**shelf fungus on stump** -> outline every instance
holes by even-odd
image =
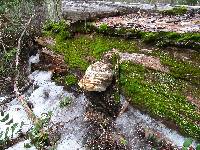
[[[89,66],[86,71],[84,76],[83,77],[79,82],[78,85],[83,89],[87,91],[95,91],[100,92],[105,91],[107,87],[111,84],[113,76],[114,73],[112,69],[112,65],[111,64],[104,61],[97,61],[97,62]]]

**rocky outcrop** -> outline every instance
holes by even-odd
[[[130,62],[143,65],[145,67],[155,70],[163,72],[169,72],[169,70],[166,66],[162,65],[162,64],[159,58],[151,56],[145,55],[146,54],[132,53],[122,53],[120,52],[116,49],[112,49],[112,50],[106,53],[103,57],[105,59],[111,59],[114,54],[119,56],[120,62],[121,63],[125,62],[126,61],[130,61]]]
[[[120,60],[121,62],[126,61],[130,61],[137,64],[141,64],[146,67],[154,70],[165,72],[169,72],[169,69],[168,68],[163,66],[161,63],[159,58],[154,57],[145,55],[146,54],[142,54],[132,53],[133,54],[125,53],[121,53],[119,54],[120,56]]]
[[[96,91],[101,92],[106,90],[106,89],[110,84],[111,83],[114,72],[112,69],[112,65],[109,63],[108,62],[113,56],[117,54],[119,57],[120,63],[127,61],[133,62],[134,63],[143,65],[145,67],[155,70],[163,72],[169,72],[169,69],[161,64],[160,59],[155,57],[149,56],[143,54],[133,53],[132,54],[126,53],[122,53],[115,49],[111,50],[113,51],[110,51],[103,56],[103,61],[99,61],[89,66],[85,73],[84,77],[82,78],[78,84],[80,87],[87,91]]]
[[[80,87],[87,91],[96,91],[101,92],[106,90],[106,89],[110,84],[112,80],[113,76],[112,65],[103,61],[99,61],[89,66],[85,73],[84,77],[82,78],[78,84]]]
[[[103,1],[69,1],[63,0],[62,3],[62,15],[64,19],[68,20],[72,20],[72,22],[75,22],[79,20],[86,20],[84,19],[91,20],[95,20],[98,18],[102,18],[112,16],[117,16],[125,14],[128,14],[132,12],[136,12],[140,9],[131,5],[130,7],[128,4],[117,3],[119,4],[113,2],[109,3],[109,2],[107,3]]]
[[[110,27],[133,29],[139,30],[147,32],[161,32],[159,31],[168,32],[176,32],[180,33],[195,32],[200,32],[199,22],[200,14],[196,13],[193,13],[193,15],[188,14],[177,16],[167,16],[160,13],[159,14],[152,12],[151,13],[143,11],[138,11],[138,12],[126,15],[121,16],[109,17],[103,18],[95,22],[95,26],[99,27],[100,25],[104,23],[108,25]]]
[[[58,74],[66,73],[68,68],[67,67],[66,63],[65,65],[64,57],[62,55],[56,54],[52,51],[46,48],[42,48],[42,50],[40,52],[39,58],[40,62],[36,64],[32,64],[32,69],[35,70],[44,70],[51,71]]]

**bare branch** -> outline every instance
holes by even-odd
[[[37,118],[36,117],[32,111],[29,107],[24,97],[20,94],[18,86],[19,76],[19,60],[21,48],[21,42],[24,35],[28,27],[31,22],[31,21],[34,16],[33,14],[31,17],[25,26],[25,27],[18,40],[18,43],[16,55],[15,66],[16,76],[14,82],[14,90],[16,97],[21,103],[25,110],[28,116],[33,122],[33,123],[37,122]]]
[[[2,32],[0,32],[0,42],[3,48],[4,52],[5,54],[6,52],[6,50],[4,42],[3,44],[2,36]]]
[[[16,62],[15,66],[15,70],[17,73],[15,79],[14,86],[14,90],[17,98],[18,96],[19,98],[20,92],[19,94],[18,86],[19,72],[18,68],[19,66],[19,57],[21,49],[21,41],[27,29],[27,28],[31,22],[31,21],[34,16],[35,15],[31,16],[31,17],[25,26],[25,27],[21,35],[20,36],[19,40],[18,38],[18,43],[16,55],[16,59],[15,62]]]

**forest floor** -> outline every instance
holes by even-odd
[[[138,17],[139,12],[123,16],[104,18],[97,21],[87,23],[83,22],[69,24],[63,21],[57,23],[51,22],[45,25],[43,32],[43,36],[35,39],[40,48],[36,50],[37,54],[30,57],[29,61],[31,72],[28,78],[33,83],[30,87],[23,95],[36,117],[41,119],[40,125],[34,125],[17,99],[13,99],[10,103],[1,106],[1,138],[7,140],[0,143],[5,147],[11,150],[25,149],[25,147],[30,147],[30,149],[47,149],[54,148],[59,150],[86,149],[154,149],[181,149],[184,142],[188,137],[192,138],[197,142],[193,142],[194,148],[200,139],[200,58],[199,44],[200,42],[199,23],[200,15],[191,13],[173,16],[166,14],[164,16],[152,14],[153,18],[148,16],[151,14],[145,13]],[[113,84],[108,88],[106,92],[90,95],[78,87],[78,82],[83,76],[87,68],[93,63],[102,59],[105,55],[113,52],[119,55],[119,70],[117,78],[118,82],[113,81]],[[128,103],[127,109],[119,116],[119,109]],[[7,97],[0,97],[2,103]]]

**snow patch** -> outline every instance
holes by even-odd
[[[25,144],[29,144],[30,142],[30,141],[28,140],[20,142],[13,146],[8,148],[8,149],[5,150],[38,150],[34,147],[36,146],[31,145],[31,147],[29,148],[25,148],[24,146]]]
[[[0,132],[3,131],[3,136],[0,138],[3,139],[5,138],[5,134],[6,130],[9,126],[10,129],[11,127],[14,123],[17,123],[17,126],[14,131],[13,136],[13,137],[12,136],[12,131],[13,130],[9,129],[8,136],[9,138],[16,138],[18,137],[18,131],[21,129],[22,132],[25,133],[32,127],[32,123],[31,122],[28,118],[26,114],[26,113],[21,105],[14,105],[9,107],[7,113],[5,113],[4,116],[6,116],[6,114],[9,114],[9,119],[5,122],[0,122]],[[6,123],[7,123],[12,119],[13,119],[13,123],[9,124],[11,125],[6,125]],[[4,118],[1,115],[0,119]],[[23,122],[23,124],[21,127],[21,123]]]
[[[34,63],[32,64],[37,63],[40,61],[38,52],[35,56],[31,56],[29,59],[29,63]]]
[[[7,98],[4,97],[0,97],[0,102],[2,102]]]
[[[57,148],[57,150],[86,150],[84,149],[86,148],[82,147],[82,144],[78,142],[81,142],[73,135],[68,135],[64,137],[58,145]]]
[[[51,82],[51,78],[53,74],[52,72],[48,71],[39,71],[37,70],[35,71],[31,74],[29,75],[29,79],[34,81],[33,85],[34,84],[35,85],[42,86],[46,86],[55,85],[55,83],[53,82]]]
[[[165,125],[155,120],[148,115],[144,114],[143,114],[138,110],[130,106],[128,111],[123,114],[116,119],[116,123],[117,125],[127,137],[131,137],[133,136],[136,131],[131,130],[133,132],[130,132],[130,127],[131,128],[133,128],[139,124],[141,124],[146,127],[154,130],[159,132],[165,136],[165,137],[171,141],[177,146],[182,146],[184,142],[186,139],[175,131],[166,127]],[[136,142],[135,140],[134,142]]]

